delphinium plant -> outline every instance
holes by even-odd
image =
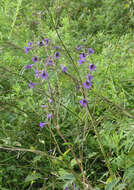
[[[0,179],[0,189],[38,189],[59,190],[64,189],[68,190],[93,189],[97,190],[104,189],[108,190],[111,189],[117,190],[134,188],[133,180],[134,176],[133,160],[133,116],[129,113],[133,113],[133,54],[133,33],[129,35],[127,31],[133,27],[133,12],[132,3],[128,1],[124,2],[111,1],[111,6],[109,6],[109,1],[60,1],[35,1],[37,2],[23,0],[15,1],[2,0],[0,3],[1,7],[1,35],[2,43],[0,43],[1,59],[0,69],[2,69],[0,85],[1,95],[0,108],[1,106],[0,142],[1,156],[0,167],[1,172]],[[23,52],[23,45],[25,40],[28,42]],[[57,33],[60,43],[55,43]],[[78,41],[83,37],[80,36],[86,36],[87,40]],[[50,14],[50,9],[54,17],[50,19]],[[24,68],[20,71],[22,64],[25,64]],[[125,26],[120,23],[128,23]],[[113,172],[117,175],[115,179]],[[49,11],[49,16],[45,13]],[[118,16],[126,14],[124,17]],[[40,36],[48,36],[44,38]],[[125,35],[119,36],[124,33]]]
[[[70,62],[68,64],[66,57],[66,49],[64,45],[61,47],[53,42],[53,40],[48,38],[44,38],[39,41],[33,42],[28,42],[25,48],[25,54],[31,54],[31,64],[25,65],[25,70],[29,70],[26,72],[31,72],[31,76],[32,80],[29,80],[28,86],[32,91],[36,91],[41,97],[41,101],[42,113],[40,117],[40,122],[38,125],[40,129],[41,133],[45,133],[45,130],[47,130],[53,135],[56,146],[56,149],[60,157],[59,156],[57,164],[64,166],[63,168],[75,177],[73,180],[68,182],[64,185],[65,189],[79,189],[71,186],[74,181],[80,189],[93,189],[91,182],[89,182],[86,176],[86,171],[84,171],[83,159],[81,155],[77,154],[72,142],[64,136],[62,128],[60,127],[62,120],[61,116],[63,116],[62,112],[65,110],[73,116],[77,118],[77,122],[81,121],[85,122],[81,116],[83,112],[87,112],[88,118],[91,122],[92,127],[94,132],[97,137],[98,143],[100,147],[101,151],[103,155],[111,177],[114,178],[114,174],[113,173],[109,162],[106,155],[96,128],[96,124],[92,115],[90,111],[90,96],[94,87],[94,82],[95,72],[97,67],[93,60],[94,49],[85,45],[85,39],[82,40],[81,44],[76,47],[74,51],[75,52],[76,62],[68,52],[67,52],[70,58]],[[65,158],[65,155],[70,152],[75,162],[79,169],[79,175],[74,171],[72,166],[69,164],[70,160]],[[67,153],[62,151],[58,141],[54,136],[54,130],[58,134],[64,143],[68,148]],[[70,107],[66,106],[66,101],[72,102],[72,93],[75,101],[77,113]],[[66,181],[66,176],[58,179]],[[59,160],[61,163],[59,164]]]

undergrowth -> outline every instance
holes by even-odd
[[[84,190],[88,189],[101,190],[132,190],[134,187],[134,160],[133,156],[134,152],[133,144],[134,120],[134,77],[133,55],[134,51],[133,34],[133,1],[98,1],[73,1],[35,1],[19,1],[1,0],[0,5],[1,9],[0,14],[1,29],[0,36],[0,72],[1,76],[0,81],[0,114],[1,118],[0,127],[0,190],[31,190],[38,189],[59,190],[63,189]]]

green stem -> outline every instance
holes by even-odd
[[[9,40],[11,38],[12,32],[16,21],[17,15],[18,17],[19,10],[21,6],[22,0],[18,0],[18,2],[17,6],[16,11],[13,22],[12,21],[11,30],[9,36]]]
[[[101,151],[106,162],[107,167],[109,171],[110,175],[114,180],[115,176],[111,168],[111,165],[108,159],[103,146],[101,142],[100,136],[96,128],[96,124],[95,126],[94,121],[89,109],[89,106],[87,106],[88,114],[90,118],[92,125],[94,129],[95,135],[96,133],[98,143],[100,147]]]

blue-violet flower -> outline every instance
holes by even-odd
[[[32,80],[28,85],[31,89],[35,87],[34,86],[37,84],[32,82]]]
[[[80,58],[85,58],[86,56],[86,54],[85,53],[81,53],[80,56]]]
[[[67,71],[67,67],[61,65],[62,72],[66,72]]]
[[[44,128],[44,126],[48,123],[44,122],[44,123],[40,122],[40,128]]]
[[[43,71],[42,71],[40,75],[40,76],[42,80],[45,79],[45,81],[48,77],[48,76],[47,72]]]
[[[91,64],[90,63],[89,68],[90,71],[94,71],[96,68],[97,67],[93,64]]]
[[[54,64],[52,60],[49,60],[47,64],[48,66],[49,64],[49,66]]]
[[[52,99],[51,99],[49,99],[49,103],[51,103],[52,105],[53,101]]]
[[[37,42],[38,46],[43,46],[44,44],[43,45],[43,40],[39,41],[38,44]]]
[[[56,49],[60,49],[60,46],[56,46]]]
[[[78,63],[79,66],[84,63],[85,59],[84,58],[80,58],[78,61],[79,65]]]
[[[38,57],[36,56],[35,55],[32,59],[33,62],[37,62],[38,61]]]
[[[49,41],[49,40],[50,39],[46,38],[43,40],[45,41],[45,45],[47,45]]]
[[[56,52],[54,56],[57,60],[60,56],[60,53],[58,52]]]
[[[89,54],[93,54],[94,52],[95,51],[91,48],[89,48]]]
[[[84,107],[86,107],[88,103],[89,102],[85,99],[81,99],[83,100],[80,100],[80,104]]]
[[[79,52],[81,50],[81,46],[78,46],[77,49]]]
[[[87,89],[89,89],[92,85],[92,83],[90,81],[86,80],[83,84],[83,86]]]
[[[52,116],[52,114],[48,114],[47,117],[49,120]]]
[[[30,49],[29,47],[24,47],[25,51],[26,55]]]
[[[91,82],[93,78],[93,76],[89,74],[85,77]]]
[[[35,65],[33,64],[29,64],[25,66],[25,69],[30,69],[33,68],[31,67]]]
[[[28,47],[31,47],[32,43],[30,41],[27,43]]]
[[[39,77],[39,73],[42,72],[40,70],[36,69],[35,73],[35,77]]]

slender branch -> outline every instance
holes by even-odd
[[[111,168],[111,165],[108,159],[106,154],[102,143],[101,144],[101,139],[96,127],[95,121],[94,121],[89,109],[89,106],[87,105],[88,114],[91,121],[92,125],[94,129],[95,135],[96,133],[98,143],[100,147],[101,151],[106,162],[107,167],[112,178],[113,178],[114,180],[115,176]]]
[[[60,102],[61,106],[63,107],[71,113],[80,120],[83,121],[77,114],[68,108],[63,104]],[[42,89],[37,89],[38,94],[40,92],[44,95],[49,98],[51,98],[51,96],[46,93],[47,92],[40,90]],[[35,91],[36,91],[36,90],[35,89]]]
[[[134,116],[130,114],[127,110],[122,109],[122,107],[116,104],[110,100],[106,97],[99,95],[99,96],[102,100],[111,104],[115,107],[121,112],[125,115],[129,117],[134,119]]]
[[[44,152],[38,150],[34,150],[22,148],[10,147],[8,147],[0,146],[0,149],[12,151],[16,151],[25,152],[29,152],[37,154],[43,155],[49,158],[49,157],[52,158],[56,158],[52,156],[47,154]]]
[[[78,75],[79,79],[81,82],[82,84],[82,81],[77,67],[74,62],[74,61],[67,48],[63,42],[60,36],[56,27],[55,22],[52,15],[50,9],[49,11],[49,7],[47,10],[52,22],[54,29],[55,30],[58,37],[62,45],[65,50],[65,51],[70,59],[72,64],[73,65],[75,70]]]

